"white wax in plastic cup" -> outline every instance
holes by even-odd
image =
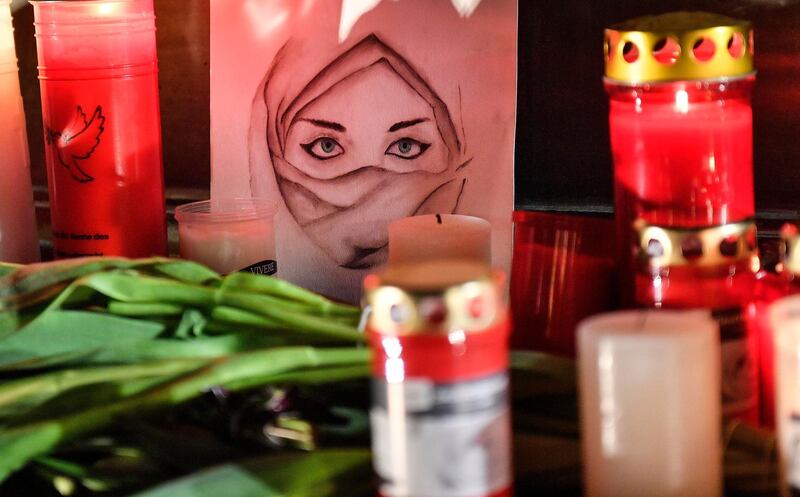
[[[580,324],[578,330],[579,387],[583,444],[585,496],[592,497],[721,497],[722,475],[720,381],[720,346],[718,326],[708,311],[677,311],[643,310],[612,313],[589,318]]]
[[[216,199],[212,202],[204,201],[178,206],[175,216],[179,224],[180,249],[181,257],[203,264],[223,275],[239,271],[246,271],[256,274],[272,275],[278,271],[275,242],[274,217],[277,211],[277,203],[264,199],[233,198],[235,199]]]
[[[800,295],[782,298],[770,305],[769,318],[775,345],[775,409],[778,444],[780,455],[781,490],[783,497],[793,495],[800,490],[800,446],[797,441],[800,436]]]

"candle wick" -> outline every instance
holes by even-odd
[[[436,214],[437,223],[441,225],[443,222],[442,223],[442,218],[441,214]]]

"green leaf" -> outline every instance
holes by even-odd
[[[31,458],[46,454],[62,443],[85,435],[105,427],[124,416],[138,416],[184,402],[196,397],[212,386],[241,389],[271,384],[274,378],[289,372],[320,368],[354,366],[366,364],[369,358],[369,351],[365,349],[346,348],[334,349],[317,349],[310,347],[285,347],[245,353],[212,361],[209,365],[140,393],[114,402],[88,406],[83,411],[71,411],[66,415],[61,412],[53,413],[53,418],[0,430],[0,483],[13,472],[26,464]]]
[[[207,360],[195,360],[165,361],[123,366],[70,369],[65,369],[0,383],[0,420],[14,416],[20,416],[34,407],[75,388],[102,383],[154,378],[169,379],[202,366]],[[53,410],[51,416],[58,414]]]
[[[4,479],[7,475],[20,469],[31,459],[49,452],[63,436],[63,428],[54,422],[49,424],[33,425],[26,429],[20,430],[0,431],[0,452],[3,456],[0,460],[0,482]]]
[[[154,271],[186,283],[199,284],[220,280],[220,275],[212,270],[202,265],[195,262],[184,260],[171,260],[157,263],[153,267]]]
[[[268,318],[269,322],[277,322],[284,327],[300,332],[305,332],[351,342],[361,342],[365,341],[365,336],[357,330],[355,320],[349,325],[328,318],[291,311],[280,305],[275,305],[265,296],[232,291],[221,288],[216,297],[217,302],[223,306],[240,309],[240,314],[253,313]]]
[[[0,369],[8,368],[25,362],[49,357],[89,353],[107,346],[132,346],[137,343],[153,339],[163,332],[164,326],[160,324],[83,311],[70,311],[53,310],[44,313],[20,330],[8,336],[0,341]]]
[[[89,274],[113,268],[132,268],[150,265],[167,260],[157,258],[140,260],[136,261],[122,258],[102,257],[88,257],[22,266],[16,270],[0,278],[0,310],[22,308],[48,300],[73,280]]]
[[[137,343],[135,347],[113,344],[95,352],[90,355],[81,357],[78,362],[83,365],[96,364],[112,364],[135,363],[166,359],[197,358],[214,358],[244,352],[285,345],[287,341],[282,338],[264,334],[244,332],[212,337],[198,337],[190,340],[170,339],[160,339]]]
[[[235,464],[228,464],[212,468],[166,484],[151,490],[137,494],[132,497],[216,497],[225,496],[248,497],[365,497],[373,495],[369,450],[347,450],[334,450],[276,456]]]
[[[4,263],[0,262],[0,277],[2,277],[18,269],[21,266],[14,264]]]
[[[208,321],[202,312],[196,309],[189,308],[184,311],[181,319],[173,334],[178,338],[195,338],[201,336]]]
[[[144,318],[167,316],[179,316],[183,314],[183,307],[179,305],[160,302],[149,302],[135,303],[112,301],[108,303],[108,311],[112,314],[122,316]]]
[[[161,302],[199,306],[212,306],[215,302],[215,289],[180,282],[166,278],[159,278],[129,274],[121,272],[104,272],[90,275],[77,282],[82,285],[93,289],[112,299],[124,302]]]

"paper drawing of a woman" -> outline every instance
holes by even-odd
[[[393,220],[418,214],[455,212],[464,189],[469,162],[464,141],[448,107],[410,62],[374,35],[369,35],[331,60],[310,79],[303,78],[303,45],[293,46],[291,41],[278,53],[256,97],[255,132],[251,130],[251,140],[265,140],[268,147],[269,162],[251,154],[251,176],[254,169],[272,166],[278,188],[288,211],[307,237],[339,267],[350,269],[369,268],[386,261],[387,226]]]

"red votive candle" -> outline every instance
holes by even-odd
[[[776,370],[775,359],[776,355],[775,344],[776,339],[774,325],[770,321],[770,306],[777,300],[783,297],[800,293],[800,233],[795,225],[786,224],[781,231],[780,260],[776,267],[776,272],[759,271],[753,298],[749,310],[749,317],[754,334],[758,337],[760,362],[761,424],[770,428],[776,425],[775,399],[776,393],[775,374]]]
[[[471,261],[440,261],[390,265],[386,271],[365,279],[365,289],[371,313],[367,329],[373,353],[373,389],[371,417],[374,464],[381,481],[379,497],[438,497],[442,496],[511,497],[511,431],[508,398],[508,313],[502,297],[503,279],[482,263]]]
[[[754,81],[752,35],[749,23],[717,15],[694,12],[681,12],[630,20],[606,30],[606,87],[610,100],[610,134],[615,174],[615,196],[622,302],[627,306],[670,308],[708,308],[719,321],[722,343],[723,414],[758,423],[758,339],[748,332],[746,312],[752,293],[757,269],[752,170],[752,115],[749,95]]]
[[[96,255],[142,257],[167,254],[155,28],[153,0],[63,0],[32,2],[34,7],[46,150],[54,252],[57,258]]]
[[[555,213],[515,211],[514,215],[515,231],[510,295],[513,318],[512,348],[536,350],[571,357],[575,356],[575,331],[579,322],[586,317],[613,309],[616,304],[616,291],[614,261],[614,223],[611,218]]]

